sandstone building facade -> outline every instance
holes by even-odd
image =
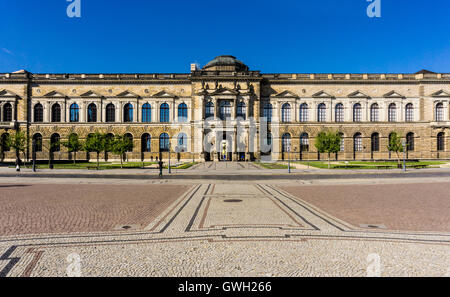
[[[202,68],[191,64],[191,72],[186,74],[35,74],[24,71],[0,74],[0,136],[4,141],[18,130],[25,131],[29,138],[25,159],[31,159],[33,138],[42,143],[36,147],[37,159],[65,160],[73,157],[61,146],[49,150],[49,144],[65,140],[73,133],[83,140],[96,131],[113,135],[126,135],[133,139],[134,149],[125,155],[130,160],[150,160],[159,157],[166,159],[169,151],[173,153],[172,158],[183,160],[258,160],[269,153],[261,147],[268,144],[276,159],[287,159],[289,150],[291,159],[314,160],[325,158],[316,151],[314,140],[319,132],[329,128],[343,134],[341,152],[332,157],[341,160],[365,160],[396,159],[387,149],[390,134],[395,131],[406,140],[408,159],[450,159],[450,74],[424,71],[413,74],[269,74],[251,70],[243,63],[232,56],[218,56]],[[15,160],[15,153],[1,141],[1,160]],[[118,157],[104,152],[102,158],[112,160]],[[78,153],[80,159],[89,159],[89,153]]]

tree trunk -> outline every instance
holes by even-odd
[[[123,160],[124,154],[121,154],[120,158],[121,162],[121,169],[123,169]]]
[[[74,152],[74,166],[76,163],[76,152]]]
[[[330,152],[328,152],[328,168],[329,170],[331,166],[330,163]]]
[[[99,170],[99,152],[97,152],[97,170]]]
[[[398,162],[398,165],[402,164],[401,163],[400,158],[398,150],[396,153]]]

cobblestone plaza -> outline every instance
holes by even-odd
[[[366,179],[356,176],[345,180],[301,180],[254,180],[246,182],[219,180],[152,180],[37,178],[23,177],[19,184],[12,178],[0,177],[0,276],[73,276],[73,267],[78,267],[75,274],[85,276],[367,276],[374,259],[379,263],[379,276],[446,276],[450,265],[450,229],[448,195],[449,186],[448,177],[418,178],[413,177]],[[219,163],[217,171],[224,170],[223,163]]]

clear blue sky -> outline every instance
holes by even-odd
[[[81,0],[81,18],[67,18],[66,8],[70,3],[65,0],[0,0],[1,21],[0,28],[0,72],[10,72],[20,69],[38,73],[151,73],[162,72],[189,73],[189,63],[197,62],[203,65],[218,55],[225,54],[234,55],[252,68],[267,73],[354,73],[415,72],[423,68],[438,72],[450,72],[450,0],[381,0],[381,18],[368,18],[366,8],[370,3],[365,0],[236,0],[220,1],[178,0],[174,1],[134,0]]]

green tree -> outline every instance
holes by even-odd
[[[121,168],[123,168],[123,158],[125,153],[132,150],[133,148],[133,144],[130,138],[126,136],[118,136],[120,135],[116,136],[112,142],[111,148],[113,153],[120,155],[121,164]]]
[[[105,139],[104,151],[105,155],[105,161],[108,157],[108,152],[113,152],[113,149],[114,135],[110,134],[106,134],[104,135]]]
[[[42,147],[48,152],[49,156],[49,160],[48,163],[50,169],[51,167],[51,163],[53,158],[53,154],[55,149],[60,144],[59,140],[58,142],[53,142],[53,144],[50,140],[46,145],[43,141],[42,143]]]
[[[1,157],[2,161],[4,160],[5,156],[5,152],[10,150],[9,144],[9,140],[10,136],[8,133],[4,133],[0,138]]]
[[[73,133],[71,134],[70,134],[67,142],[62,142],[62,145],[67,148],[70,153],[74,153],[74,165],[76,162],[76,155],[79,151],[83,150],[83,144],[79,139],[77,134]]]
[[[103,134],[96,132],[96,133],[89,135],[86,140],[84,146],[84,150],[88,152],[95,152],[97,157],[97,171],[99,168],[99,153],[105,150],[106,142],[106,136]]]
[[[318,135],[315,140],[315,146],[320,153],[327,153],[328,157],[328,169],[331,169],[330,158],[331,153],[338,153],[340,150],[341,142],[342,138],[340,134],[337,132],[330,131],[326,132],[321,131]]]
[[[14,149],[16,152],[16,158],[19,162],[20,160],[20,153],[21,151],[25,155],[26,144],[28,139],[25,133],[19,130],[17,130],[13,135],[12,137],[8,137],[7,140],[7,146]]]
[[[403,148],[401,139],[396,132],[394,132],[389,135],[389,139],[388,150],[391,152],[395,152],[397,157],[398,162],[399,166],[401,164],[400,155],[399,153],[403,152]]]

